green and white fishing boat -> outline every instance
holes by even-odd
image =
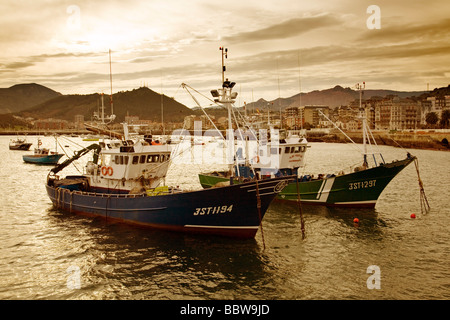
[[[311,175],[299,175],[304,160],[303,156],[294,158],[298,161],[289,161],[297,150],[299,155],[307,151],[307,140],[302,138],[294,139],[290,138],[277,141],[272,140],[266,144],[260,152],[264,153],[265,148],[267,148],[265,155],[278,158],[276,162],[268,161],[269,165],[262,165],[258,162],[259,154],[251,156],[240,163],[235,164],[227,171],[218,171],[199,174],[199,180],[203,188],[208,188],[229,183],[240,183],[249,179],[256,175],[263,177],[268,177],[288,175],[297,175],[297,181],[291,182],[277,195],[278,200],[297,201],[300,197],[302,204],[350,207],[362,207],[371,208],[375,207],[378,198],[390,181],[416,158],[408,152],[403,160],[396,160],[387,164],[380,152],[368,152],[368,144],[372,145],[371,138],[376,145],[366,120],[365,111],[361,106],[361,93],[364,88],[358,84],[357,87],[360,91],[360,116],[362,123],[363,143],[362,158],[362,165],[357,167],[351,172],[320,176],[315,178]],[[227,98],[230,94],[220,96],[224,91],[219,91],[219,101],[231,111],[233,101]],[[369,165],[369,157],[373,163]],[[217,90],[213,93],[217,96]]]

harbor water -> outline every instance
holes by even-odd
[[[217,300],[361,300],[409,299],[446,300],[450,298],[450,152],[428,150],[407,150],[419,158],[419,171],[431,209],[427,214],[421,212],[418,176],[413,162],[386,187],[374,209],[351,209],[302,206],[307,238],[302,239],[299,210],[296,203],[272,203],[255,238],[246,240],[191,235],[112,224],[100,219],[79,216],[53,209],[44,187],[50,167],[23,163],[22,156],[32,151],[10,151],[7,146],[12,136],[0,136],[0,192],[1,196],[0,219],[0,300],[65,300],[72,299],[95,300]],[[360,155],[349,144],[311,143],[311,148],[307,151],[305,173],[334,173],[363,161]],[[218,169],[214,164],[175,164],[170,169],[165,183],[187,189],[200,189],[197,173]],[[386,162],[405,158],[406,150],[381,145],[380,149]],[[53,137],[43,137],[44,145],[54,146]],[[80,138],[71,138],[80,144],[89,145]]]

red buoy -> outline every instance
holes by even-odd
[[[409,216],[413,219],[417,218],[415,217],[417,216],[413,213]]]
[[[354,218],[353,222],[356,224],[359,223],[359,219],[358,218]]]

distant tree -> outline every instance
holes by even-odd
[[[434,112],[429,112],[431,113],[427,113],[426,116],[425,121],[426,119],[427,124],[432,125],[434,126],[438,121],[439,120],[438,115]]]
[[[444,110],[442,113],[441,117],[440,124],[443,128],[448,128],[450,123],[450,110]]]

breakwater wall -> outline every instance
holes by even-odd
[[[385,131],[381,132],[375,132],[372,132],[373,137],[378,145],[387,145],[397,147],[402,147],[408,149],[425,149],[450,151],[449,140],[450,142],[450,132],[400,132],[390,133]],[[349,139],[341,132],[326,133],[314,132],[307,132],[307,140],[310,142],[323,142],[350,143]],[[352,139],[356,143],[363,143],[363,140],[361,132],[346,132],[346,135]]]

